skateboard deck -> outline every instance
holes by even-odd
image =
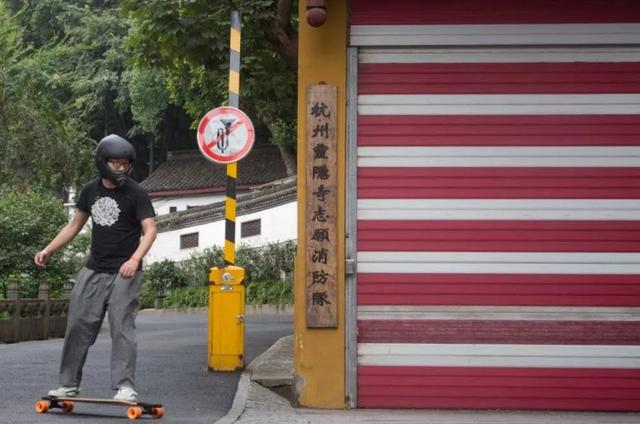
[[[161,418],[164,413],[164,407],[160,404],[152,403],[114,400],[110,398],[94,398],[72,397],[62,397],[46,396],[35,403],[35,409],[37,413],[46,413],[51,409],[62,409],[64,413],[69,413],[73,412],[75,403],[86,403],[101,404],[123,406],[127,407],[127,417],[132,420],[138,419],[143,415],[149,415],[155,418]]]

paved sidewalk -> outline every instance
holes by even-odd
[[[553,411],[498,411],[476,410],[437,410],[377,409],[327,410],[303,408],[293,408],[288,400],[265,387],[290,386],[292,381],[293,357],[293,335],[282,338],[251,363],[241,377],[233,406],[226,416],[219,420],[214,424],[268,424],[272,423],[313,424],[381,423],[406,424],[416,423],[443,424],[640,424],[640,413],[557,412]]]

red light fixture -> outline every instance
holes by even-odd
[[[327,0],[307,0],[306,11],[306,16],[308,24],[314,27],[319,27],[325,23],[327,14],[326,9]]]

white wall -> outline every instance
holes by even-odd
[[[68,194],[68,198],[67,202],[63,204],[64,209],[66,214],[69,219],[71,219],[75,213],[76,207],[75,208],[76,198],[76,191],[74,187],[70,186],[68,187],[67,188]]]
[[[297,202],[293,201],[270,209],[239,216],[236,220],[236,248],[242,245],[256,247],[268,244],[297,239]],[[181,261],[188,258],[192,254],[214,246],[223,247],[225,238],[225,220],[221,220],[201,225],[158,233],[158,237],[145,258],[145,264],[149,264],[166,259],[174,261]],[[241,223],[261,218],[261,234],[256,236],[240,238]],[[199,244],[198,248],[180,249],[180,235],[199,232]]]
[[[185,196],[176,197],[156,198],[151,199],[153,207],[157,215],[162,215],[170,213],[170,207],[177,207],[176,211],[186,211],[188,206],[202,206],[226,200],[225,199],[225,192],[213,194],[211,193],[199,195]],[[64,204],[65,210],[70,219],[72,217],[75,211],[75,192],[70,193],[70,201]]]
[[[177,207],[177,211],[182,211],[187,210],[187,206],[200,206],[219,202],[225,200],[225,192],[217,194],[211,194],[211,193],[199,195],[185,196],[176,197],[156,198],[152,199],[152,204],[157,215],[162,215],[170,213],[170,207]]]

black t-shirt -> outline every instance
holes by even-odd
[[[111,189],[105,187],[99,177],[84,186],[79,196],[76,207],[90,215],[93,222],[91,242],[91,252],[86,267],[98,272],[117,273],[122,264],[128,260],[138,247],[142,231],[140,222],[145,219],[156,216],[147,194],[141,186],[131,179],[127,179],[123,186]]]

